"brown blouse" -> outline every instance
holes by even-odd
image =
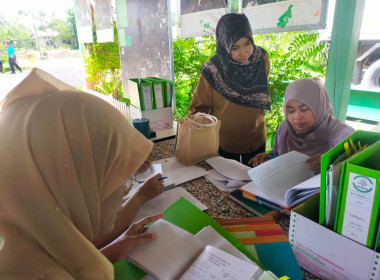
[[[221,120],[220,135],[220,147],[227,152],[234,153],[248,153],[256,150],[266,142],[266,131],[265,118],[262,114],[262,109],[260,108],[243,106],[230,102],[211,86],[207,80],[201,75],[190,105],[189,114],[197,112],[204,112],[215,116]],[[264,55],[265,65],[268,77],[270,65],[268,54]]]

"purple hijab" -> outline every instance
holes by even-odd
[[[266,74],[264,56],[266,52],[263,48],[254,45],[251,28],[248,18],[243,14],[238,14],[230,13],[221,17],[216,28],[216,54],[202,65],[201,71],[206,80],[224,97],[233,103],[244,106],[260,108],[270,110],[270,99]],[[241,38],[247,37],[252,43],[254,47],[253,53],[249,58],[247,63],[243,63],[233,60],[230,54],[232,46]]]
[[[332,105],[326,90],[323,85],[314,80],[309,78],[305,78],[294,81],[290,83],[285,92],[284,104],[283,108],[286,118],[284,125],[285,132],[280,141],[278,150],[280,155],[284,154],[293,150],[306,154],[310,156],[319,153],[323,153],[329,150],[329,140],[337,136],[347,125],[333,116]],[[290,100],[295,100],[309,107],[315,117],[315,123],[309,130],[300,132],[293,128],[287,117],[286,109],[287,105]]]

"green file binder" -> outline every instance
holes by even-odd
[[[380,140],[374,144],[362,151],[356,154],[343,163],[343,183],[340,189],[336,225],[336,231],[341,234],[362,244],[370,248],[374,247],[375,238],[379,220],[380,194],[380,163],[379,159],[380,151]]]
[[[214,220],[184,198],[181,198],[163,211],[164,219],[188,231],[194,235],[206,226],[210,225],[233,245],[262,268],[261,264],[254,258],[242,244],[219,224]],[[126,260],[122,260],[114,264],[114,268],[115,280],[132,279],[141,279],[146,273]]]
[[[344,143],[348,141],[348,138],[351,138],[354,144],[356,144],[360,141],[362,146],[366,144],[371,145],[380,139],[380,133],[376,132],[358,130],[350,136],[328,151],[322,155],[321,160],[321,179],[320,196],[319,219],[319,224],[325,225],[326,219],[325,213],[326,201],[326,184],[327,180],[326,175],[331,165],[341,154],[345,153]],[[342,187],[343,175],[340,180],[339,187],[340,188]]]
[[[152,87],[153,91],[155,109],[159,109],[162,108],[167,107],[166,93],[165,90],[165,82],[162,80],[158,78],[152,77],[144,78],[144,80],[150,81],[152,83]]]
[[[140,79],[140,84],[139,88],[140,98],[141,110],[151,110],[155,109],[155,103],[153,91],[153,86],[151,81],[146,79]]]
[[[166,99],[166,104],[167,107],[171,107],[173,103],[174,93],[174,89],[175,89],[174,85],[174,81],[160,78],[160,80],[164,82],[164,88]]]

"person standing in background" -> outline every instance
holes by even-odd
[[[221,120],[219,155],[226,158],[234,159],[247,165],[249,160],[257,154],[265,152],[266,142],[266,128],[264,114],[266,110],[270,110],[270,98],[267,81],[270,65],[268,53],[262,48],[254,44],[251,28],[248,18],[243,14],[230,13],[221,17],[216,28],[216,54],[203,64],[201,68],[201,75],[189,109],[189,113],[204,112],[215,116]]]
[[[10,42],[6,42],[5,44],[6,50],[7,48],[8,62],[9,63],[11,70],[11,74],[15,74],[15,70],[14,67],[16,67],[20,72],[21,74],[22,70],[18,65],[16,62],[16,54],[14,48],[8,43]]]

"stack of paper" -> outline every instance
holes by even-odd
[[[228,191],[230,192],[235,190],[251,181],[251,180],[247,173],[250,168],[241,163],[234,160],[228,159],[218,156],[211,158],[205,161],[215,169],[210,170],[206,178],[217,187],[223,191]]]

